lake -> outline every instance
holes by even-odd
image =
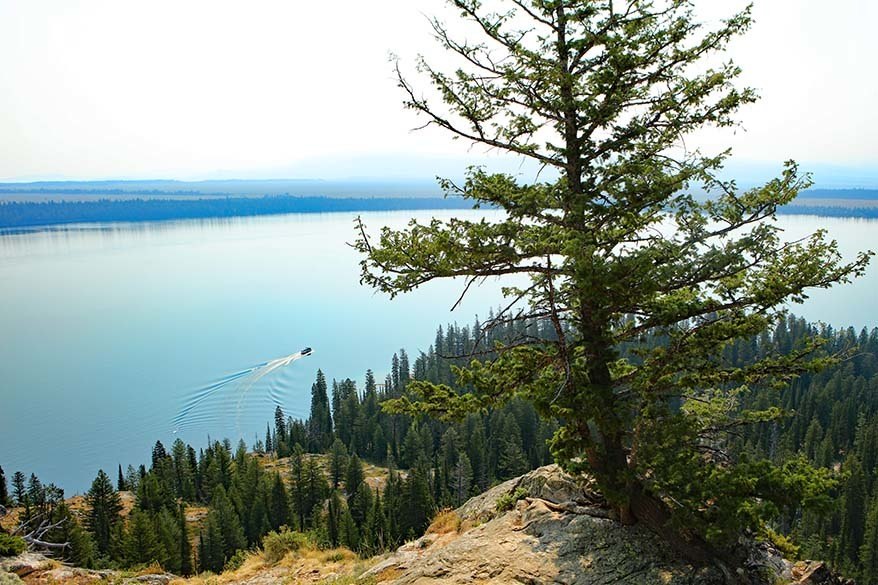
[[[68,494],[85,491],[100,467],[115,478],[116,465],[147,463],[156,439],[169,446],[177,436],[199,448],[208,438],[261,438],[278,402],[292,417],[307,417],[311,384],[319,367],[330,380],[350,377],[361,383],[369,367],[381,382],[389,369],[392,353],[402,347],[413,357],[432,343],[436,326],[452,321],[470,323],[500,301],[498,281],[475,288],[453,313],[448,312],[462,289],[462,282],[433,283],[393,301],[359,285],[358,254],[346,244],[354,238],[353,214],[339,213],[149,223],[76,225],[0,235],[0,462],[9,478],[18,469],[64,487]],[[878,326],[872,302],[878,292],[878,272],[871,268],[868,275],[851,286],[816,293],[795,313],[838,326]],[[182,406],[209,383],[262,362],[300,350],[312,346],[314,353],[293,363],[242,396],[229,392],[212,394],[179,425],[172,422]],[[783,216],[778,220],[793,238],[825,226],[847,255],[867,246],[878,250],[878,220]],[[372,233],[383,224],[401,228],[410,218],[492,216],[494,211],[420,211],[362,214]]]

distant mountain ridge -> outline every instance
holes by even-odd
[[[85,196],[98,196],[115,198],[134,197],[186,198],[194,196],[235,197],[260,197],[270,195],[325,197],[409,197],[413,198],[442,196],[443,192],[434,179],[391,179],[385,180],[363,179],[330,180],[314,179],[221,179],[197,181],[165,180],[42,181],[36,182],[14,182],[0,183],[0,199],[74,199]],[[799,194],[802,199],[860,200],[878,200],[878,188],[847,188],[839,189],[813,188]]]

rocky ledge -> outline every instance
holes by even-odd
[[[561,584],[566,585],[629,584],[633,585],[720,584],[725,582],[717,570],[694,567],[681,560],[659,537],[641,526],[624,526],[612,519],[603,500],[590,483],[567,475],[558,466],[552,465],[535,470],[519,478],[505,482],[470,500],[455,511],[453,517],[418,540],[408,543],[372,567],[366,575],[378,582],[397,585],[456,584]],[[754,546],[751,556],[752,568],[765,576],[765,582],[807,585],[841,585],[849,582],[838,579],[820,562],[789,562],[768,546]]]

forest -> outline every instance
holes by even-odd
[[[0,228],[21,228],[60,224],[104,222],[154,221],[180,219],[240,217],[292,213],[417,210],[426,209],[469,209],[473,204],[456,197],[443,198],[435,197],[413,198],[400,197],[350,198],[282,196],[234,197],[185,199],[153,199],[149,198],[70,201],[0,201]]]
[[[43,525],[54,526],[41,537],[47,543],[70,543],[56,554],[74,564],[90,567],[134,567],[156,562],[173,573],[218,572],[240,561],[242,551],[262,545],[267,535],[293,530],[320,547],[345,546],[365,557],[375,555],[421,535],[437,511],[457,506],[492,485],[553,461],[546,442],[559,426],[538,416],[531,404],[520,400],[452,423],[385,412],[381,402],[404,395],[411,379],[451,384],[462,394],[470,389],[456,384],[453,367],[466,363],[473,354],[484,360],[493,356],[477,349],[526,334],[549,339],[555,334],[549,323],[536,321],[493,329],[487,338],[480,335],[481,325],[440,327],[431,346],[412,361],[404,349],[393,355],[389,374],[381,383],[367,370],[362,386],[350,379],[331,381],[319,371],[311,389],[311,411],[307,421],[286,417],[280,406],[255,445],[218,440],[198,450],[178,439],[168,449],[159,441],[154,445],[149,465],[118,467],[115,481],[101,469],[85,497],[87,508],[75,514],[65,502],[63,489],[17,470],[8,480],[0,470],[0,502],[22,508],[21,522],[34,530]],[[818,336],[825,340],[822,352],[846,356],[842,362],[819,373],[803,375],[782,389],[756,388],[739,398],[739,409],[777,407],[786,414],[780,420],[740,428],[727,445],[734,456],[782,463],[804,458],[828,472],[831,496],[821,512],[805,511],[797,504],[782,511],[764,533],[795,556],[829,559],[840,571],[867,584],[878,583],[878,353],[878,330],[833,329],[790,317],[771,330],[727,346],[722,360],[744,365],[774,353],[787,354]],[[187,510],[207,508],[196,535],[186,523]],[[132,491],[136,504],[123,521],[120,491]],[[366,481],[364,463],[387,468],[380,481]]]

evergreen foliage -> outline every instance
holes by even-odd
[[[109,478],[103,470],[99,470],[97,475],[85,497],[88,508],[86,519],[86,527],[93,536],[98,555],[105,556],[110,553],[110,547],[113,530],[120,522],[120,514],[122,507],[119,495],[113,488]]]
[[[714,155],[678,148],[686,137],[705,128],[733,126],[737,109],[755,100],[755,92],[734,86],[740,71],[733,63],[706,64],[751,25],[749,7],[707,31],[695,18],[693,3],[680,0],[613,2],[510,0],[496,12],[478,0],[449,0],[482,37],[461,40],[440,21],[432,21],[438,41],[461,65],[447,73],[420,59],[418,65],[438,99],[423,95],[396,67],[407,106],[456,137],[527,158],[558,173],[556,179],[529,184],[471,167],[463,184],[441,181],[447,193],[505,210],[501,220],[412,222],[402,231],[384,227],[375,239],[359,221],[356,246],[363,255],[361,281],[393,297],[436,279],[462,277],[468,286],[488,277],[517,276],[505,289],[508,305],[481,328],[542,318],[554,329],[551,337],[527,333],[500,347],[480,346],[497,355],[449,373],[440,363],[436,382],[417,380],[387,406],[395,412],[458,419],[524,398],[545,418],[562,421],[550,442],[554,456],[572,472],[590,472],[624,523],[643,522],[693,562],[718,564],[731,576],[745,561],[734,547],[743,534],[758,532],[794,501],[817,502],[812,492],[828,485],[812,466],[730,455],[726,446],[740,427],[782,417],[778,408],[736,408],[741,395],[757,388],[769,392],[834,362],[834,356],[814,356],[821,342],[813,338],[787,352],[767,354],[743,365],[726,362],[723,351],[737,340],[749,339],[781,322],[786,303],[803,301],[809,289],[845,282],[864,273],[869,252],[847,263],[822,230],[798,242],[787,242],[773,218],[811,182],[789,161],[780,177],[747,192],[718,177],[729,152]],[[493,454],[502,473],[524,468],[523,445],[509,439]],[[842,554],[849,559],[862,543],[862,526],[851,524]],[[434,348],[441,355],[457,353],[439,331]],[[391,375],[395,392],[402,388],[401,359]],[[511,437],[518,422],[505,419],[499,427]],[[414,477],[423,465],[406,455]],[[708,199],[693,196],[702,187]]]
[[[468,498],[507,478],[515,467],[531,468],[552,461],[544,443],[559,427],[557,421],[540,419],[531,403],[515,399],[487,413],[471,414],[455,422],[385,412],[376,405],[405,393],[391,384],[380,390],[368,376],[350,416],[362,420],[362,435],[387,437],[379,454],[366,444],[362,455],[350,455],[333,471],[334,452],[347,452],[337,435],[326,452],[308,452],[295,441],[285,469],[267,469],[240,444],[232,454],[230,442],[215,441],[199,452],[182,443],[176,443],[147,470],[128,466],[125,481],[135,492],[135,508],[126,523],[119,520],[119,495],[101,471],[86,496],[85,529],[63,502],[63,491],[34,477],[28,482],[20,471],[13,476],[12,499],[21,501],[22,513],[32,518],[45,511],[55,521],[67,519],[51,537],[56,542],[71,542],[61,558],[79,566],[124,566],[157,563],[183,575],[199,570],[221,571],[238,550],[268,545],[267,533],[288,534],[295,540],[308,537],[323,545],[344,544],[363,555],[379,554],[421,534],[436,510],[458,506]],[[771,355],[786,355],[816,337],[825,340],[820,355],[846,354],[851,357],[822,371],[802,375],[776,391],[755,387],[740,393],[736,407],[745,411],[777,409],[785,416],[740,427],[726,446],[731,456],[752,466],[743,477],[757,475],[767,484],[787,485],[787,476],[802,482],[772,514],[763,534],[787,535],[806,558],[829,558],[836,567],[865,583],[875,583],[878,532],[878,331],[837,330],[783,317],[774,328],[731,343],[723,351],[723,360],[741,368]],[[415,359],[408,383],[449,381],[460,394],[473,390],[447,378],[453,366],[465,365],[481,334],[477,322],[471,326],[447,325],[441,331],[442,352],[454,347],[464,357],[440,357],[433,345]],[[552,338],[551,324],[510,322],[485,334],[492,344],[516,338],[525,332]],[[184,503],[208,507],[208,514],[196,535],[197,555],[190,549]],[[387,466],[382,489],[370,485],[364,463]],[[284,440],[299,431],[306,441],[305,422],[286,418]],[[808,470],[804,460],[819,468],[818,477]],[[488,352],[478,359],[493,360],[497,354]],[[397,376],[404,376],[397,351]],[[664,343],[655,336],[649,343]]]
[[[7,480],[4,472],[2,466],[0,466],[0,505],[5,506],[10,506],[11,504],[10,497],[9,497]]]

